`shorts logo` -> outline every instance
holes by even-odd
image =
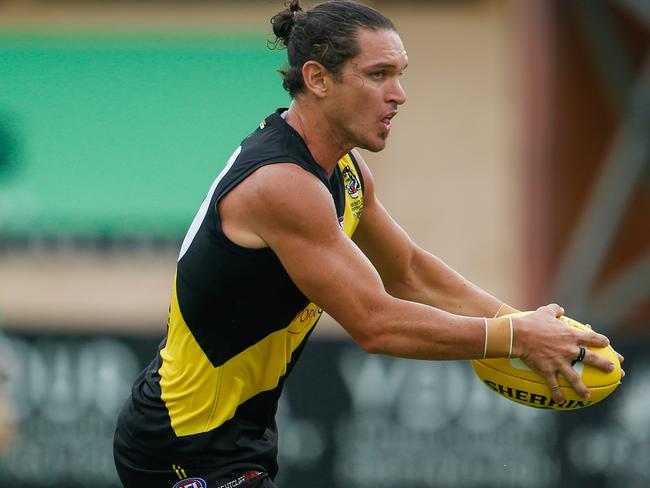
[[[257,471],[248,471],[243,475],[236,479],[219,486],[216,488],[235,488],[246,484],[250,481],[264,473]]]
[[[186,478],[176,483],[172,488],[207,488],[207,483],[203,479],[199,478]]]

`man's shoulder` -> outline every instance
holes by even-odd
[[[260,236],[272,248],[273,235],[279,232],[299,233],[312,232],[314,224],[319,228],[328,228],[322,224],[327,219],[331,219],[334,204],[326,187],[312,174],[295,164],[279,162],[262,166],[247,177],[223,202],[237,218],[239,222],[245,222],[244,226],[248,231]]]
[[[270,165],[274,166],[278,163],[290,163],[315,176],[326,184],[328,178],[327,174],[313,159],[307,147],[300,137],[285,123],[280,114],[276,112],[262,121],[261,125],[243,141],[233,169],[234,173],[247,175],[264,167]]]
[[[249,185],[253,185],[261,192],[260,196],[267,197],[282,197],[282,200],[287,199],[294,200],[304,194],[305,190],[309,192],[314,190],[315,187],[326,189],[319,180],[317,176],[313,174],[291,161],[278,161],[272,164],[267,164],[261,166],[247,178]]]
[[[238,158],[240,164],[245,162],[254,163],[269,161],[276,161],[285,160],[293,162],[303,161],[306,156],[304,151],[300,144],[296,140],[289,127],[284,121],[278,112],[274,112],[260,122],[259,126],[244,139],[241,144],[241,152]]]

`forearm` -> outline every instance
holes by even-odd
[[[364,337],[354,337],[367,352],[407,358],[435,360],[470,359],[483,357],[485,344],[485,326],[482,318],[458,316],[430,306],[391,297],[379,306],[372,307],[372,316],[365,317]]]
[[[398,279],[385,284],[387,291],[396,297],[415,302],[429,305],[457,315],[477,317],[494,317],[501,307],[500,316],[506,311],[510,312],[516,310],[508,306],[502,307],[503,302],[469,281],[436,257],[425,251],[418,249],[414,253],[407,271]]]

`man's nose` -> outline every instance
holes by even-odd
[[[392,84],[391,89],[389,93],[389,102],[393,102],[400,106],[406,102],[406,94],[399,80],[400,79],[396,79],[394,83]]]

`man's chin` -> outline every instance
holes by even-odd
[[[383,140],[373,141],[366,141],[365,144],[357,146],[363,149],[367,150],[371,152],[379,152],[383,150],[386,146],[386,139],[381,139]]]

